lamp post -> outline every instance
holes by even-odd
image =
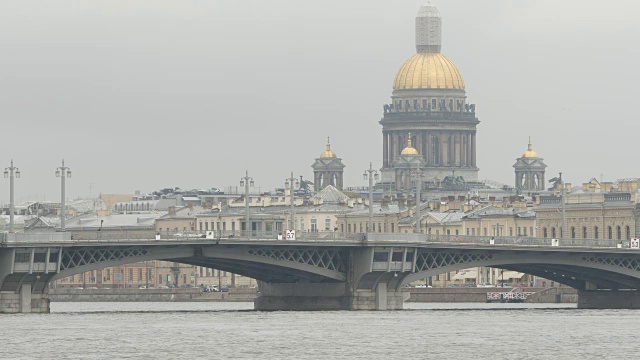
[[[4,176],[5,178],[9,177],[10,181],[10,221],[9,232],[14,234],[14,217],[15,213],[14,192],[14,178],[20,178],[20,172],[18,168],[14,166],[12,159],[11,161],[11,166],[6,168],[5,167]]]
[[[373,183],[374,179],[378,181],[378,172],[372,168],[372,164],[370,161],[370,166],[368,170],[364,170],[363,179],[369,181],[368,193],[369,199],[369,211],[368,228],[368,232],[374,232],[373,217]]]
[[[416,181],[416,218],[415,233],[421,233],[421,209],[420,205],[421,201],[421,193],[422,181],[424,176],[423,172],[418,165],[416,169],[413,173],[415,177]]]
[[[285,179],[285,187],[288,187],[290,191],[290,204],[291,208],[290,221],[290,230],[295,230],[295,206],[294,191],[295,185],[299,185],[299,181],[298,179],[294,177],[293,170],[291,173],[291,177],[287,179]]]
[[[240,181],[240,185],[245,187],[244,191],[245,203],[245,230],[248,237],[250,229],[249,211],[249,187],[254,185],[253,178],[249,177],[247,169],[245,177],[242,177]]]
[[[562,219],[561,234],[560,238],[564,238],[566,233],[566,226],[565,205],[565,187],[564,182],[562,178],[562,172],[560,172],[559,175],[561,187],[561,199]]]
[[[71,177],[71,172],[70,168],[65,166],[64,160],[62,160],[62,166],[56,169],[56,177],[61,177],[61,231],[65,231],[65,215],[66,210],[65,201],[65,179]]]

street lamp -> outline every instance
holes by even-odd
[[[564,238],[565,236],[566,226],[565,205],[565,187],[564,182],[562,178],[562,172],[559,173],[559,178],[561,186],[561,194],[562,224],[560,238]]]
[[[294,177],[293,170],[291,173],[291,177],[287,179],[285,179],[285,188],[289,188],[291,201],[290,202],[291,207],[290,222],[290,230],[295,230],[295,209],[294,190],[295,186],[299,185],[299,181],[298,179]]]
[[[250,225],[249,220],[249,186],[253,187],[254,183],[253,178],[249,177],[248,172],[248,170],[246,170],[246,175],[240,179],[240,187],[244,186],[245,188],[244,194],[245,198],[245,230],[248,237],[248,233]]]
[[[65,231],[65,219],[66,213],[65,215],[66,210],[65,203],[65,178],[71,178],[71,172],[70,168],[65,166],[64,158],[62,161],[62,166],[56,169],[56,177],[61,177],[61,231]]]
[[[370,166],[368,170],[364,170],[363,179],[369,181],[368,193],[369,197],[369,215],[368,228],[368,232],[374,232],[373,217],[373,181],[378,180],[379,176],[377,170],[372,169],[372,164],[370,161]]]
[[[6,178],[10,178],[10,223],[9,232],[14,234],[14,217],[15,213],[14,192],[14,178],[20,178],[20,172],[18,168],[14,167],[13,160],[11,160],[11,166],[6,168],[5,167],[4,176]]]
[[[412,173],[416,181],[416,218],[415,233],[421,233],[421,209],[420,205],[421,201],[421,193],[420,193],[423,181],[424,176],[424,172],[420,168],[418,164],[417,167]]]

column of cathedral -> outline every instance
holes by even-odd
[[[412,141],[414,146],[424,158],[428,166],[433,166],[437,163],[441,166],[464,167],[475,167],[476,157],[476,134],[472,131],[440,131],[420,130],[411,133],[416,135]],[[390,167],[394,161],[398,158],[402,149],[406,144],[406,134],[402,131],[386,131],[383,137],[383,158],[385,167]],[[438,140],[438,160],[434,161],[433,147],[436,140]]]

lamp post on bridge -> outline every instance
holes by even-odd
[[[64,158],[62,161],[62,166],[56,169],[56,177],[61,177],[61,216],[60,214],[61,220],[61,231],[65,231],[65,219],[66,213],[65,215],[66,210],[65,201],[65,181],[66,177],[71,178],[71,172],[70,168],[65,166]]]
[[[245,187],[244,191],[245,201],[245,231],[248,237],[250,229],[249,209],[249,187],[254,185],[253,178],[249,177],[247,169],[246,171],[246,175],[240,179],[240,185]]]
[[[14,220],[15,213],[14,190],[14,178],[20,178],[20,172],[18,168],[14,166],[12,159],[10,167],[5,168],[4,177],[10,179],[10,220],[9,233],[14,233]]]
[[[296,185],[299,185],[299,181],[298,179],[294,177],[293,170],[291,173],[291,177],[287,179],[285,179],[285,187],[289,188],[290,194],[290,204],[291,208],[290,219],[290,230],[295,230],[295,206],[294,189]]]
[[[372,168],[372,164],[370,161],[370,165],[369,169],[364,171],[363,177],[364,181],[368,179],[369,183],[368,187],[369,205],[368,232],[374,232],[373,221],[373,183],[374,179],[378,181],[378,172]]]
[[[560,239],[564,238],[566,235],[566,226],[565,205],[565,186],[564,182],[562,178],[562,171],[561,173],[560,171],[559,176],[561,187],[561,199],[562,219],[561,234]]]
[[[415,213],[416,217],[415,233],[421,233],[421,189],[423,181],[424,176],[424,172],[422,170],[418,165],[412,173],[414,176],[416,183],[416,209]]]

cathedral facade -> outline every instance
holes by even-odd
[[[475,114],[475,105],[467,103],[463,77],[454,63],[441,53],[441,18],[435,6],[428,4],[421,7],[415,20],[416,30],[416,53],[401,66],[394,79],[391,103],[383,106],[384,114],[381,120],[383,139],[383,166],[381,170],[381,182],[393,188],[397,187],[397,166],[403,163],[400,158],[407,144],[411,143],[425,161],[420,170],[425,174],[424,181],[436,183],[449,175],[455,174],[462,177],[467,181],[476,181],[478,177],[478,168],[476,164],[476,128],[479,122]]]

